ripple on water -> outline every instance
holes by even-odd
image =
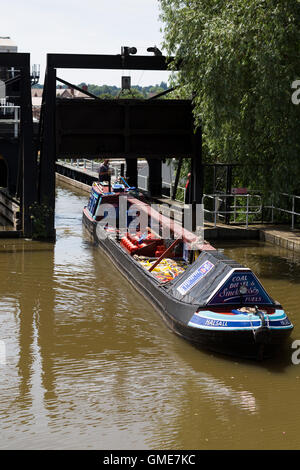
[[[271,362],[265,365],[230,359],[200,351],[170,332],[157,313],[110,263],[107,258],[89,239],[82,226],[81,212],[88,195],[57,186],[56,220],[57,240],[55,245],[22,241],[0,241],[0,309],[1,331],[0,340],[4,339],[7,345],[7,366],[0,366],[0,408],[1,448],[116,448],[120,449],[153,448],[191,449],[222,448],[297,448],[297,427],[300,411],[298,396],[300,377],[297,367],[284,363],[279,366]],[[225,246],[225,253],[255,270],[266,287],[291,313],[296,326],[295,337],[300,333],[297,320],[299,316],[298,293],[300,270],[298,260],[270,245],[252,243]]]

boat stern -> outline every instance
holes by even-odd
[[[193,333],[191,334],[210,349],[215,351],[244,357],[261,359],[265,357],[271,356],[278,347],[283,344],[290,335],[293,329],[293,325],[286,314],[283,309],[279,308],[270,309],[243,308],[241,309],[230,309],[221,311],[221,309],[200,309],[195,312],[188,323]]]

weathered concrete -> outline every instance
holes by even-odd
[[[225,226],[220,224],[216,228],[212,227],[205,227],[205,238],[208,240],[230,240],[253,239],[264,241],[280,246],[283,248],[296,252],[300,252],[300,230],[298,229],[293,230],[286,226],[260,225],[249,226],[248,228],[235,226]]]
[[[260,239],[274,244],[295,252],[300,252],[300,230],[298,229],[293,230],[289,229],[285,226],[273,226],[271,227],[264,227],[259,230],[260,234]]]
[[[98,177],[96,172],[93,171],[93,172],[80,166],[78,167],[66,163],[56,162],[55,166],[56,168],[56,174],[59,174],[67,177],[75,181],[83,183],[87,185],[91,185],[93,181],[97,180]]]
[[[86,184],[79,181],[73,180],[73,179],[61,174],[57,173],[56,174],[56,180],[77,188],[88,193],[90,193],[91,187],[91,185]]]
[[[209,223],[205,223],[205,238],[208,240],[253,240],[260,240],[260,229],[257,227],[248,227],[248,228],[241,226],[227,226],[223,224],[219,224],[215,227]]]

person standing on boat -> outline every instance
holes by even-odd
[[[98,179],[99,182],[109,181],[110,179],[111,172],[109,168],[109,160],[107,159],[105,159],[103,163],[100,165]]]

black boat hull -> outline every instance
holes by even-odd
[[[168,294],[167,290],[161,287],[156,280],[141,267],[123,250],[117,241],[109,237],[99,237],[99,234],[103,235],[103,229],[98,226],[96,221],[91,218],[85,209],[83,213],[83,222],[94,241],[101,247],[106,255],[133,286],[148,299],[157,310],[164,321],[175,333],[199,348],[218,353],[250,359],[263,359],[272,356],[277,349],[290,336],[290,330],[267,330],[255,335],[253,330],[237,330],[229,331],[197,328],[187,325],[195,312],[195,305],[180,301]]]

